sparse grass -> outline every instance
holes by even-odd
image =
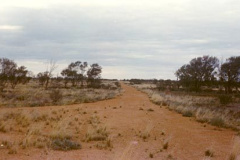
[[[230,154],[228,160],[236,160],[240,158],[240,138],[238,137],[237,136],[234,140],[233,146]]]
[[[107,140],[108,136],[108,133],[105,127],[97,127],[89,130],[88,131],[85,137],[85,141],[89,142],[90,141],[103,141]]]
[[[113,81],[105,81],[101,82],[105,85],[109,85],[111,87],[103,87],[98,89],[86,88],[80,88],[72,87],[66,88],[62,85],[57,86],[58,88],[50,86],[47,90],[40,86],[37,81],[32,80],[29,84],[23,85],[18,85],[14,90],[10,88],[6,88],[4,92],[0,95],[0,106],[7,106],[15,107],[13,106],[19,107],[24,106],[24,107],[28,106],[33,107],[38,106],[61,105],[65,105],[82,103],[86,103],[109,99],[113,98],[121,94],[121,86]]]
[[[154,126],[152,124],[148,124],[145,129],[145,130],[141,132],[142,131],[138,132],[141,134],[139,136],[145,141],[146,140],[148,140],[146,139],[150,137],[150,133]]]
[[[108,138],[107,140],[103,141],[97,143],[96,146],[98,149],[103,149],[112,148],[113,146],[112,145],[112,141]]]
[[[173,92],[168,93],[156,90],[156,85],[152,84],[139,84],[133,86],[137,88],[137,89],[147,93],[149,97],[152,102],[161,106],[165,106],[171,111],[175,111],[181,114],[186,117],[195,117],[198,122],[204,123],[208,123],[218,127],[226,127],[239,130],[240,128],[240,122],[239,117],[240,113],[237,109],[224,107],[224,105],[228,104],[233,102],[233,96],[223,95],[218,96],[217,94],[208,93],[203,93],[199,94],[199,93],[193,94],[195,93]],[[239,103],[239,98],[235,98],[236,103]],[[215,118],[220,117],[222,118]]]
[[[94,141],[92,142],[97,142],[97,144],[95,146],[100,149],[104,149],[111,148],[112,146],[111,140],[109,136],[109,134],[106,128],[107,127],[102,126],[100,120],[100,118],[95,115],[95,116],[90,117],[90,120],[89,118],[88,122],[91,126],[90,125],[85,136],[84,141],[87,142]]]
[[[17,149],[15,148],[10,148],[8,152],[8,154],[17,154]]]

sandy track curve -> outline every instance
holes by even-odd
[[[60,109],[63,108],[68,108],[73,115],[76,108],[84,108],[89,114],[96,110],[98,115],[101,119],[102,123],[107,126],[109,132],[112,140],[113,146],[112,150],[102,150],[92,147],[90,148],[91,144],[87,143],[82,143],[83,149],[64,152],[50,150],[47,155],[43,150],[31,148],[19,151],[18,155],[11,155],[7,154],[6,150],[0,150],[0,160],[11,159],[21,160],[20,159],[63,160],[67,159],[72,160],[133,160],[154,159],[159,160],[163,159],[194,160],[200,160],[204,159],[204,153],[208,148],[215,153],[213,159],[226,160],[230,153],[233,143],[234,138],[236,133],[230,130],[224,129],[215,129],[217,128],[209,125],[204,126],[204,125],[195,121],[191,118],[182,117],[181,115],[154,104],[150,102],[148,96],[132,87],[122,84],[122,86],[125,91],[122,96],[120,96],[114,99],[93,103],[65,106],[38,107],[32,108],[20,108],[26,110],[30,110],[34,109],[40,112],[46,112],[57,107]],[[139,131],[144,132],[145,130],[149,130],[150,136],[145,142],[139,135]],[[10,135],[6,133],[0,133],[1,138],[12,138],[18,135]],[[1,108],[0,112],[19,109],[19,108]],[[167,150],[162,149],[163,145],[167,140],[169,142],[169,146]],[[148,157],[151,152],[153,154],[153,158]],[[155,110],[151,112],[147,111],[150,108]],[[116,110],[112,108],[116,106]],[[143,110],[139,110],[140,106]]]

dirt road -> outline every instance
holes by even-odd
[[[19,149],[18,154],[8,155],[6,149],[0,149],[0,160],[9,159],[34,159],[65,160],[65,159],[74,160],[133,160],[154,159],[159,160],[163,159],[194,160],[203,160],[205,158],[205,151],[209,150],[213,155],[212,159],[224,160],[228,159],[233,143],[234,138],[236,133],[230,130],[217,128],[209,125],[196,122],[193,118],[188,118],[169,110],[164,107],[161,107],[150,102],[147,95],[129,86],[122,84],[124,91],[123,95],[114,99],[102,101],[94,103],[66,106],[37,107],[35,108],[20,108],[23,110],[36,110],[39,112],[48,112],[52,110],[67,108],[72,117],[76,115],[76,109],[80,108],[86,111],[87,115],[82,115],[81,119],[86,119],[92,114],[96,114],[100,119],[102,125],[106,126],[112,141],[113,148],[100,150],[93,145],[94,142],[82,142],[82,149],[69,151],[68,152],[48,150],[47,153],[42,149],[31,148],[23,149]],[[0,133],[0,140],[12,138],[17,139],[19,133],[12,132],[14,133]],[[0,112],[5,112],[11,110],[19,110],[19,108],[1,108]],[[87,129],[87,126],[83,127],[79,138],[84,135]]]

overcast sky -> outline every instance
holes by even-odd
[[[91,63],[99,63],[103,68],[102,78],[142,78],[175,79],[174,72],[184,64],[189,62],[193,58],[204,55],[210,55],[225,59],[231,56],[240,56],[240,0],[234,0],[163,0],[89,0],[89,2],[85,0],[14,0],[8,1],[4,0],[0,0],[0,57],[4,57],[15,60],[20,65],[24,65],[35,74],[46,70],[47,62],[52,59],[57,63],[58,67],[55,73],[59,73],[71,62],[79,60]]]

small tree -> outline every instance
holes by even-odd
[[[216,71],[219,61],[216,57],[202,56],[204,57],[200,57],[192,59],[189,64],[183,65],[180,69],[179,68],[175,74],[178,78],[182,84],[189,88],[190,87],[192,87],[194,91],[199,91],[201,87],[201,85],[206,84],[208,84],[216,79],[216,77],[215,77],[217,73]]]
[[[54,71],[57,67],[55,62],[51,60],[47,66],[47,68],[45,72],[42,72],[38,73],[37,77],[39,81],[39,83],[43,86],[45,86],[45,89],[48,89],[49,83],[52,77],[53,77],[53,73]]]
[[[232,91],[232,87],[236,87],[236,91],[238,91],[238,85],[240,81],[240,56],[236,57],[230,57],[223,65],[222,63],[221,69],[221,73],[223,80],[225,83],[225,90],[227,93],[231,93]]]
[[[28,69],[27,71],[25,66],[21,66],[13,70],[12,74],[9,77],[9,83],[10,83],[12,88],[14,89],[16,86],[17,85],[21,83],[24,84],[29,81],[29,78],[27,77]]]
[[[49,74],[46,70],[46,72],[41,72],[37,74],[38,82],[39,80],[40,85],[45,86],[47,81],[49,81]]]
[[[3,91],[4,89],[7,85],[9,78],[10,75],[12,75],[13,71],[16,69],[17,65],[15,62],[6,58],[1,58],[0,61],[0,91]]]
[[[102,69],[102,67],[96,63],[95,63],[93,64],[92,64],[87,73],[88,77],[88,86],[96,88],[100,87],[100,80]]]
[[[22,83],[24,84],[29,81],[29,78],[27,76],[28,71],[27,71],[25,66],[23,66],[17,67],[17,64],[12,60],[10,60],[6,58],[1,58],[0,61],[0,91],[4,91],[3,90],[9,83],[13,89],[19,84]]]
[[[83,85],[83,84],[85,77],[86,68],[88,67],[88,63],[87,62],[83,62],[83,63],[79,61],[75,61],[77,62],[73,62],[69,64],[68,68],[64,69],[61,73],[61,74],[64,78],[65,83],[65,87],[66,87],[68,82],[71,81],[73,87],[74,86],[75,86],[79,83],[77,82],[81,82],[82,87]]]

